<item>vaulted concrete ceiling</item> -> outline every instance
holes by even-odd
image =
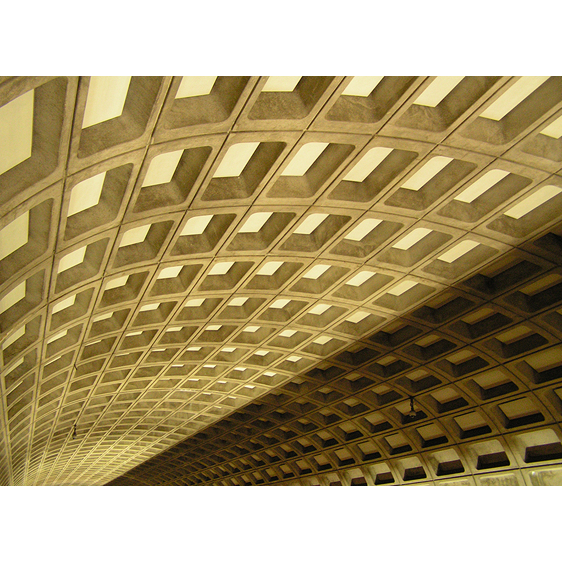
[[[157,77],[0,78],[0,345],[2,429],[0,436],[0,482],[5,485],[194,484],[399,484],[417,482],[441,484],[562,483],[562,268],[562,77]]]

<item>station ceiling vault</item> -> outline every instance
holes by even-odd
[[[399,484],[562,485],[562,77],[494,76],[113,77],[0,77],[0,358],[1,382],[0,483],[4,485],[394,485]]]

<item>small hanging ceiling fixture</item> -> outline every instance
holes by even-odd
[[[410,397],[410,410],[407,415],[409,418],[413,418],[417,417],[417,413],[414,408],[414,401],[413,397]]]

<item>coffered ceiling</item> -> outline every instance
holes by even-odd
[[[0,481],[3,485],[398,484],[562,484],[562,77],[437,77],[415,76],[341,77],[132,77],[33,77],[0,79],[0,353],[1,386]]]

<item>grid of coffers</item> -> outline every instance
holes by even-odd
[[[336,483],[375,484],[420,482],[531,483],[560,479],[562,395],[560,227],[562,204],[561,152],[562,78],[464,77],[451,84],[434,77],[297,77],[290,91],[265,77],[217,77],[203,94],[189,78],[134,77],[128,82],[121,114],[88,126],[88,95],[96,80],[61,77],[4,79],[0,84],[0,109],[33,93],[31,156],[1,173],[0,331],[3,424],[0,465],[2,484],[102,484],[130,471],[115,483],[184,484]],[[416,416],[408,416],[413,396]]]

